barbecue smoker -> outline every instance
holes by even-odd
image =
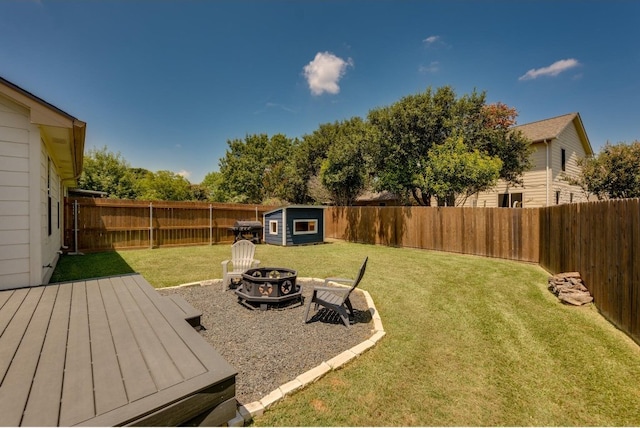
[[[240,240],[249,240],[255,244],[261,244],[261,236],[263,229],[261,222],[257,221],[251,221],[239,220],[235,222],[233,227],[228,229],[233,232],[235,237],[234,243]]]

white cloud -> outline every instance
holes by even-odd
[[[535,79],[541,76],[556,76],[561,73],[569,69],[576,67],[581,64],[575,59],[564,59],[555,62],[549,66],[537,69],[532,69],[526,72],[523,76],[519,77],[519,80],[530,80]]]
[[[187,179],[191,176],[192,173],[190,171],[182,170],[176,173],[176,174],[183,177]]]
[[[431,73],[435,73],[439,71],[440,67],[440,65],[438,61],[433,61],[427,66],[421,65],[419,68],[419,72],[424,74]]]
[[[312,61],[303,68],[306,80],[313,95],[320,95],[325,92],[332,94],[336,94],[340,92],[340,88],[338,83],[345,73],[349,66],[353,66],[353,62],[351,58],[345,60],[334,55],[328,52],[318,52]]]
[[[435,35],[427,37],[423,41],[423,43],[427,44],[425,45],[430,45],[436,42],[440,39],[440,36],[436,36]]]

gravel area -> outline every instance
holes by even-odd
[[[204,328],[200,333],[238,372],[236,379],[236,399],[243,404],[258,400],[285,383],[369,338],[372,334],[373,324],[363,293],[357,289],[350,295],[356,316],[350,328],[346,328],[335,314],[322,308],[316,312],[311,307],[309,324],[303,322],[304,312],[313,287],[318,281],[298,279],[297,283],[301,285],[305,304],[300,306],[300,301],[269,306],[269,310],[250,309],[238,302],[237,295],[231,290],[223,292],[221,281],[208,281],[201,284],[158,290],[161,295],[179,294],[188,302],[203,313],[201,323]]]

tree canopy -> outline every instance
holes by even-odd
[[[593,194],[599,199],[636,198],[640,197],[640,140],[629,144],[622,142],[614,145],[607,142],[596,156],[579,159],[578,164],[580,168],[580,173],[577,178],[568,179],[569,183],[581,186],[585,192]]]
[[[271,137],[265,134],[258,135],[248,135],[244,140],[236,139],[228,141],[228,148],[224,157],[219,162],[220,172],[224,178],[220,186],[227,195],[227,200],[231,202],[244,203],[260,203],[265,199],[282,196],[286,191],[288,179],[285,173],[287,170],[286,166],[289,161],[289,157],[296,143],[282,134],[277,134]]]
[[[503,104],[486,105],[486,93],[473,92],[458,98],[451,87],[445,86],[433,91],[430,87],[423,93],[405,97],[391,106],[372,110],[367,117],[372,128],[370,144],[374,181],[377,189],[389,191],[406,196],[411,195],[419,205],[430,205],[432,195],[451,204],[459,192],[455,190],[460,185],[452,183],[449,195],[436,195],[435,191],[444,192],[442,180],[437,183],[432,182],[428,167],[434,168],[434,160],[430,159],[434,155],[445,156],[446,151],[437,149],[452,138],[457,142],[448,144],[448,149],[455,150],[459,155],[447,160],[449,168],[467,171],[466,181],[475,178],[482,180],[476,184],[468,183],[463,193],[495,184],[495,180],[488,180],[487,171],[481,170],[488,166],[490,158],[500,160],[499,178],[515,183],[519,182],[524,171],[530,168],[530,145],[521,133],[511,129],[517,115],[515,110]],[[450,164],[456,161],[464,163],[456,166]],[[461,152],[468,152],[469,156],[462,156]],[[473,156],[478,162],[469,162]],[[481,168],[472,172],[472,168]],[[490,162],[494,166],[497,162]]]
[[[218,160],[219,172],[210,172],[200,185],[192,185],[183,177],[169,171],[152,172],[139,168],[131,168],[119,154],[110,153],[105,149],[90,151],[85,159],[85,169],[79,183],[85,189],[105,191],[112,197],[145,199],[192,200],[244,203],[332,203],[340,205],[351,205],[364,190],[388,191],[397,195],[406,203],[430,205],[433,197],[441,204],[451,205],[463,202],[469,195],[493,187],[499,178],[511,183],[520,183],[524,172],[530,167],[530,143],[522,134],[513,129],[517,115],[516,110],[501,103],[486,104],[486,93],[474,91],[459,98],[449,85],[434,90],[430,87],[424,92],[407,96],[388,106],[372,109],[365,119],[358,117],[319,125],[317,129],[298,140],[279,134],[272,135],[256,134],[227,141],[228,147],[223,158]]]

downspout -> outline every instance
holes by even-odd
[[[544,139],[543,142],[545,144],[546,150],[546,164],[545,173],[546,201],[546,205],[548,208],[549,204],[549,141],[546,139]]]

